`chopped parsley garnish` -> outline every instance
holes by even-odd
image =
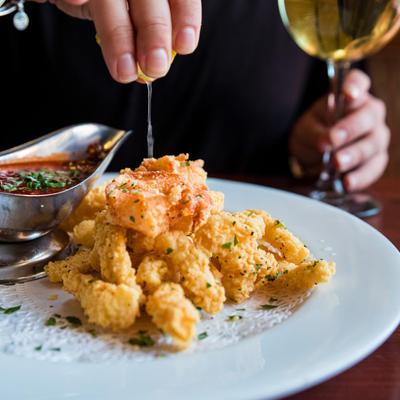
[[[234,242],[234,246],[237,246],[239,242],[236,235],[234,237],[234,241],[233,244]]]
[[[181,166],[190,166],[191,164],[192,163],[188,160],[184,162],[181,162]]]
[[[130,216],[129,218],[132,223],[135,223],[136,221],[135,217],[134,216]]]
[[[266,304],[263,305],[262,306],[261,304],[260,309],[265,310],[270,310],[275,308],[279,306],[276,305]]]
[[[206,286],[207,288],[211,288],[212,285],[208,282],[207,281]]]
[[[165,252],[167,255],[171,254],[173,251],[173,249],[171,248],[167,248]]]
[[[281,220],[277,220],[276,219],[275,224],[277,227],[281,227],[285,229],[286,229],[286,227],[283,222],[279,221]]]
[[[0,184],[1,189],[8,192],[32,190],[42,190],[54,188],[63,188],[74,183],[74,180],[80,175],[80,171],[74,170],[54,170],[43,169],[36,171],[24,171],[24,170],[16,172],[13,177],[9,177],[6,182]]]
[[[4,314],[12,314],[18,311],[19,309],[20,311],[21,305],[19,305],[17,306],[6,308],[0,307],[0,312],[2,312]]]
[[[269,274],[265,276],[265,279],[270,282],[274,281],[280,277],[281,273],[281,271],[280,273],[279,271],[274,274]]]
[[[310,268],[314,268],[319,262],[319,260],[315,260],[309,264],[308,267]]]
[[[222,247],[226,249],[230,249],[231,247],[231,242],[227,242],[222,245]]]
[[[136,203],[140,202],[140,199],[137,199],[133,202]]]
[[[228,321],[237,321],[242,319],[243,317],[239,315],[231,315],[225,320]]]
[[[236,311],[244,311],[247,309],[243,308],[237,308]]]
[[[74,316],[68,316],[64,318],[71,324],[77,326],[81,326],[82,324],[81,320],[78,318]]]
[[[277,302],[279,299],[272,297],[270,297],[269,302]]]
[[[255,271],[258,272],[262,266],[262,264],[256,264],[255,267]]]
[[[139,332],[139,334],[137,337],[129,339],[128,343],[132,345],[136,345],[142,347],[150,347],[154,345],[155,343],[155,341],[148,335]]]
[[[60,352],[61,350],[61,348],[59,347],[53,347],[55,348],[50,348],[51,352],[52,351]]]
[[[118,189],[122,189],[126,187],[127,183],[127,182],[124,183],[118,186]]]
[[[196,307],[197,310],[202,311],[202,308],[197,306]]]
[[[50,317],[45,323],[45,326],[55,326],[56,324],[56,319],[54,317]]]
[[[41,351],[43,346],[41,345],[38,346],[33,349],[36,351]]]
[[[236,225],[236,221],[233,221],[232,224],[234,227]]]
[[[203,340],[207,338],[208,337],[208,333],[207,332],[203,332],[199,334],[198,335],[198,340]]]

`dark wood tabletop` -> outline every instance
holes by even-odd
[[[399,326],[392,335],[382,346],[360,363],[335,377],[315,387],[288,398],[285,400],[359,400],[400,400],[400,330]],[[379,215],[365,220],[386,236],[396,247],[400,250],[400,178],[383,178],[367,191],[382,203],[382,211]],[[234,177],[238,180],[262,184],[303,194],[308,192],[311,188],[306,184],[297,182],[289,178],[250,178]]]

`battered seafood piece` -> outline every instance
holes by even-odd
[[[147,295],[152,293],[160,287],[162,283],[169,279],[170,273],[167,263],[165,261],[154,256],[146,256],[139,265],[137,271],[137,282],[142,288],[145,294]]]
[[[188,348],[195,334],[196,325],[199,320],[199,313],[190,301],[184,295],[184,291],[180,285],[173,283],[163,283],[153,294],[149,296],[146,306],[147,313],[151,316],[154,323],[161,329],[170,335],[176,345],[182,349]]]
[[[204,164],[204,160],[199,160],[191,161],[188,154],[181,154],[177,156],[164,156],[158,159],[150,158],[144,159],[140,166],[135,171],[141,172],[150,171],[165,171],[171,173],[180,175],[187,182],[191,182],[192,184],[205,185],[207,174],[203,168]]]
[[[199,160],[190,162],[187,155],[181,155],[176,157],[166,156],[158,160],[150,159],[143,161],[140,167],[135,170],[126,169],[106,187],[106,195],[111,217],[110,221],[114,224],[137,231],[147,236],[154,237],[169,230],[180,230],[189,234],[205,223],[214,208],[222,206],[220,196],[214,196],[218,202],[215,206],[205,183],[206,174],[202,167],[203,162]]]
[[[328,282],[335,273],[335,263],[322,260],[307,260],[298,265],[284,261],[279,262],[275,271],[267,273],[263,279],[259,281],[259,285],[264,285],[269,286],[275,289],[284,289],[292,292],[309,290],[318,284]]]
[[[172,282],[166,283],[165,281],[169,280],[171,275],[167,263],[163,260],[154,256],[146,256],[140,264],[137,271],[137,281],[147,296],[146,311],[151,317],[156,326],[171,336],[175,344],[181,349],[188,347],[195,333],[195,326],[199,319],[199,314],[193,305],[185,296],[181,286]]]
[[[212,256],[219,267],[222,274],[222,282],[228,297],[239,303],[247,299],[254,290],[258,272],[261,267],[268,268],[273,261],[264,250],[260,249],[257,241],[262,238],[265,230],[265,224],[263,218],[250,211],[245,211],[236,213],[222,212],[212,215],[204,226],[199,229],[195,236],[195,244],[209,251],[209,256]]]
[[[75,296],[80,302],[85,314],[88,318],[89,322],[94,323],[104,328],[109,328],[116,331],[128,328],[134,324],[136,318],[140,313],[140,301],[141,291],[138,286],[130,287],[124,284],[117,285],[100,280],[91,274],[81,273],[90,268],[87,262],[88,256],[88,252],[78,252],[77,254],[63,261],[50,262],[45,268],[51,282],[62,282],[64,289]]]
[[[94,247],[95,233],[95,220],[83,220],[73,228],[72,234],[73,242],[77,245],[81,245],[90,248]]]
[[[267,213],[261,210],[252,210],[252,211],[263,218],[266,226],[265,231],[264,240],[269,243],[281,252],[285,260],[298,265],[309,257],[310,253],[307,247],[292,233],[291,233],[281,221],[273,218]]]
[[[103,212],[98,215],[96,219],[95,232],[95,238],[94,245],[91,256],[91,263],[94,268],[99,267],[101,275],[107,282],[118,284],[124,283],[130,286],[136,286],[135,276],[135,272],[132,266],[130,257],[126,247],[126,229],[118,226],[112,225],[107,222],[107,213]]]
[[[226,300],[224,287],[221,284],[215,277],[210,268],[210,263],[209,256],[201,249],[196,247],[192,239],[181,232],[177,231],[173,231],[162,234],[157,238],[155,246],[156,251],[165,258],[172,272],[173,272],[184,289],[187,296],[195,306],[200,307],[210,314],[216,314],[223,308],[223,304]]]
[[[92,267],[90,261],[89,262],[90,251],[86,249],[79,249],[75,254],[63,260],[56,261],[48,263],[44,268],[50,281],[54,283],[62,283],[63,275],[71,269],[74,269],[82,273],[86,273],[92,271]]]
[[[79,223],[84,220],[92,220],[96,217],[97,213],[105,209],[106,203],[106,198],[104,186],[91,189],[73,213],[62,223],[61,228],[67,231],[72,231],[73,227]]]

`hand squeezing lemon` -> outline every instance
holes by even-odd
[[[152,82],[156,79],[145,75],[140,66],[138,62],[137,64],[138,74],[138,80],[147,83]],[[101,48],[101,40],[98,34],[96,33],[95,38],[97,43]],[[171,65],[176,55],[176,51],[172,50]]]

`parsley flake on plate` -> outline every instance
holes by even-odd
[[[10,307],[8,308],[0,307],[0,312],[2,312],[4,314],[12,314],[20,310],[21,306],[22,305],[17,305],[19,306]]]
[[[150,347],[154,345],[155,343],[154,339],[153,339],[148,335],[143,333],[139,333],[139,334],[137,337],[129,339],[128,343],[132,345],[136,345],[142,347]]]
[[[267,304],[263,304],[265,305],[261,305],[260,308],[262,310],[270,310],[278,307],[277,305]]]
[[[203,340],[207,338],[208,337],[208,333],[207,332],[203,332],[199,334],[198,335],[198,340]]]

